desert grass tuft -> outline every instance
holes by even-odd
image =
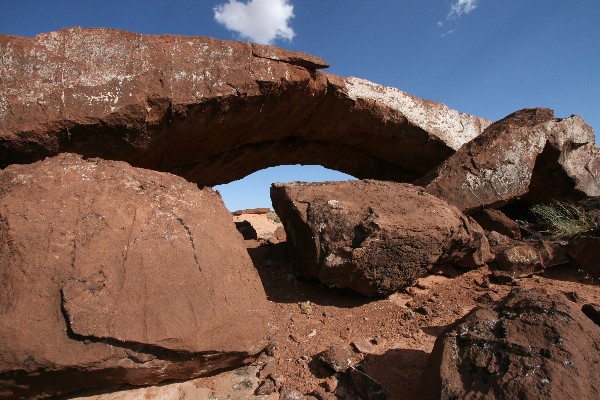
[[[589,220],[585,212],[575,205],[564,202],[556,201],[549,204],[536,204],[531,207],[530,211],[541,225],[545,228],[539,232],[556,239],[568,239],[572,237],[584,234],[593,230],[596,228]]]

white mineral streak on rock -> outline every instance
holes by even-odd
[[[347,85],[348,95],[352,100],[365,99],[380,102],[404,115],[409,121],[425,130],[438,136],[448,146],[456,150],[469,141],[480,134],[492,121],[456,111],[442,104],[417,98],[393,87],[385,87],[363,79],[348,76],[345,80]]]

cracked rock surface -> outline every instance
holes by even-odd
[[[516,200],[527,202],[550,202],[554,200],[572,201],[587,197],[600,195],[600,150],[596,147],[593,129],[579,115],[563,119],[555,118],[552,110],[541,108],[519,110],[492,124],[479,136],[466,144],[428,175],[415,183],[425,187],[427,192],[445,199],[467,213],[486,207],[496,208]]]
[[[462,214],[457,208],[413,185],[384,181],[363,180],[357,181],[313,183],[276,183],[271,186],[271,197],[275,209],[285,227],[291,261],[305,278],[317,278],[326,285],[333,287],[349,288],[369,296],[390,294],[411,285],[434,266],[451,263],[467,267],[480,266],[491,259],[488,243],[483,231],[476,222]]]
[[[263,288],[234,224],[219,195],[210,189],[198,189],[196,185],[169,174],[133,168],[122,162],[83,159],[70,153],[29,165],[13,165],[0,172],[0,352],[0,398],[36,398],[99,386],[126,384],[151,384],[170,379],[188,379],[247,362],[266,345],[267,303]]]

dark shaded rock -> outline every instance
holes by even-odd
[[[496,308],[486,307],[476,308],[438,337],[431,355],[421,388],[420,399],[463,399],[467,398],[508,399],[597,399],[600,395],[600,329],[579,310],[577,306],[562,296],[541,290],[515,290]]]
[[[247,362],[265,346],[268,307],[262,285],[219,195],[210,189],[199,190],[197,186],[173,175],[133,168],[122,162],[84,160],[70,153],[29,165],[14,165],[0,171],[0,352],[0,398],[31,398],[63,395],[75,390],[124,384],[145,385],[176,379],[188,379]]]
[[[317,57],[267,46],[202,37],[170,35],[145,35],[110,29],[86,29],[77,27],[38,35],[32,38],[0,35],[2,54],[10,54],[0,66],[2,89],[0,93],[0,168],[10,164],[31,162],[63,152],[74,152],[86,156],[125,161],[135,166],[175,173],[203,186],[227,183],[266,167],[284,164],[319,164],[357,177],[411,181],[425,174],[489,125],[490,121],[457,112],[441,104],[416,98],[398,90],[355,78],[343,78],[314,70],[328,65]]]
[[[586,236],[578,236],[570,240],[568,246],[568,255],[576,266],[577,266],[583,270],[594,279],[600,279],[600,237]]]
[[[451,263],[465,267],[481,266],[492,258],[483,230],[474,221],[464,216],[458,209],[412,185],[389,182],[366,180],[339,182],[272,184],[271,197],[274,207],[284,224],[291,261],[305,278],[317,278],[325,284],[334,287],[347,287],[366,295],[385,295],[411,285],[435,265]]]
[[[364,372],[356,368],[349,368],[348,374],[353,385],[360,398],[367,400],[384,400],[388,399],[389,395],[388,391],[384,389],[380,383]]]
[[[521,232],[518,223],[505,215],[502,211],[494,209],[484,209],[472,215],[474,220],[475,219],[484,230],[489,231],[495,231],[512,239],[521,239]]]
[[[479,136],[461,148],[427,176],[417,181],[430,193],[447,200],[469,214],[483,207],[497,208],[517,199],[523,202],[549,202],[555,200],[576,200],[589,196],[600,196],[600,151],[595,145],[595,137],[592,128],[577,116],[561,119],[554,118],[552,110],[538,108],[520,110],[491,125]]]
[[[256,240],[258,237],[257,233],[255,229],[249,221],[245,220],[243,221],[235,222],[235,225],[238,231],[241,233],[244,240]]]
[[[582,312],[591,320],[597,325],[600,326],[600,306],[595,304],[585,304],[582,308]]]

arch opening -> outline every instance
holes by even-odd
[[[245,209],[264,208],[272,208],[272,206],[269,194],[271,184],[275,182],[286,182],[297,181],[312,182],[335,181],[353,180],[358,178],[348,174],[316,164],[303,165],[299,164],[281,164],[281,165],[269,167],[259,170],[247,175],[241,179],[236,180],[229,183],[215,186],[214,189],[219,191],[228,210],[232,212]]]

